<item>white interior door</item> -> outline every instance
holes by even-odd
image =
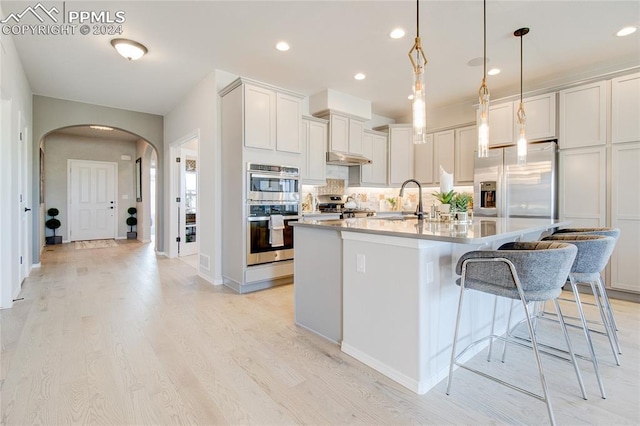
[[[20,116],[19,153],[19,159],[18,163],[20,184],[19,203],[20,231],[19,245],[20,255],[20,284],[29,275],[30,265],[30,251],[31,247],[29,235],[29,231],[32,218],[31,200],[28,182],[28,141],[27,134],[28,128],[22,116]]]
[[[70,181],[69,196],[69,241],[104,239],[116,238],[116,220],[117,215],[116,196],[116,188],[117,164],[108,162],[69,160]]]
[[[197,224],[197,152],[183,148],[181,151],[181,160],[178,164],[180,165],[179,181],[180,193],[179,220],[180,237],[179,252],[180,257],[198,254]]]

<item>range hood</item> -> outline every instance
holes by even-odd
[[[326,163],[328,164],[348,166],[353,166],[366,164],[370,164],[373,162],[371,160],[360,155],[348,154],[337,152],[327,152],[326,157]]]

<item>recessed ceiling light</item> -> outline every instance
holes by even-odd
[[[291,48],[290,47],[288,43],[284,41],[281,41],[276,44],[276,49],[280,51],[287,51]]]
[[[502,71],[501,70],[497,68],[493,68],[488,71],[487,70],[487,74],[493,76],[498,74]]]
[[[409,94],[407,98],[410,100],[413,100],[414,96],[413,94],[410,94],[410,96]]]
[[[399,39],[405,36],[405,31],[401,28],[397,28],[393,30],[392,30],[389,35],[392,39]]]
[[[92,129],[107,131],[112,131],[113,129],[114,128],[104,126],[92,125],[90,126],[88,126]]]
[[[366,77],[366,75],[362,73],[358,73],[354,75],[354,78],[357,80],[364,80]]]
[[[111,39],[111,44],[118,52],[122,56],[129,60],[136,60],[140,58],[145,55],[149,50],[142,44],[132,40],[121,38]]]
[[[620,37],[626,36],[634,33],[637,29],[637,27],[633,26],[627,26],[629,27],[625,27],[618,31],[616,35]]]

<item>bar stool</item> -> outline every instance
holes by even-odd
[[[605,268],[614,249],[616,241],[613,237],[582,233],[583,234],[558,233],[542,239],[546,241],[553,241],[566,243],[574,245],[579,249],[570,273],[569,279],[582,325],[585,333],[592,357],[595,362],[595,356],[593,352],[593,347],[590,337],[590,329],[584,313],[578,290],[577,283],[587,283],[591,286],[596,306],[599,310],[604,330],[603,334],[607,336],[610,344],[616,365],[620,365],[618,354],[619,348],[615,327],[598,296],[599,287],[602,283],[600,273]]]
[[[448,382],[446,393],[450,394],[452,383],[454,365],[460,367],[542,401],[546,404],[551,423],[556,424],[528,307],[528,302],[553,300],[570,356],[584,399],[586,394],[557,298],[561,294],[563,286],[570,271],[578,249],[573,245],[550,241],[509,243],[498,250],[468,252],[461,257],[456,266],[456,273],[462,276],[456,282],[460,287],[459,303],[453,340]],[[464,296],[466,289],[470,289],[522,302],[531,340],[531,346],[536,362],[543,395],[536,394],[460,363],[458,359],[474,346],[487,340],[491,342],[495,339],[530,348],[507,335],[503,336],[494,334],[493,325],[490,335],[471,343],[457,355],[456,350]]]
[[[603,282],[600,275],[597,282],[598,295],[594,295],[594,297],[598,297],[602,299],[601,304],[604,308],[612,326],[614,340],[619,354],[622,354],[621,348],[617,334],[618,328],[610,301]],[[621,232],[618,228],[606,227],[593,227],[591,228],[564,228],[556,230],[553,235],[577,234],[600,235],[611,237],[615,239],[617,244],[617,241]],[[602,333],[598,330],[592,330],[597,333]]]

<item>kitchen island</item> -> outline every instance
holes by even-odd
[[[470,223],[432,222],[398,216],[394,218],[363,218],[321,221],[303,220],[293,225],[295,242],[294,277],[295,319],[297,324],[341,345],[343,351],[419,394],[423,394],[447,376],[459,291],[455,283],[455,266],[459,257],[467,251],[496,248],[506,242],[538,240],[542,234],[569,223],[545,219],[477,218]],[[472,339],[489,334],[494,297],[476,292],[469,292],[467,308],[461,320],[460,339],[461,348]],[[504,330],[508,303],[501,301],[498,307],[498,330]]]

